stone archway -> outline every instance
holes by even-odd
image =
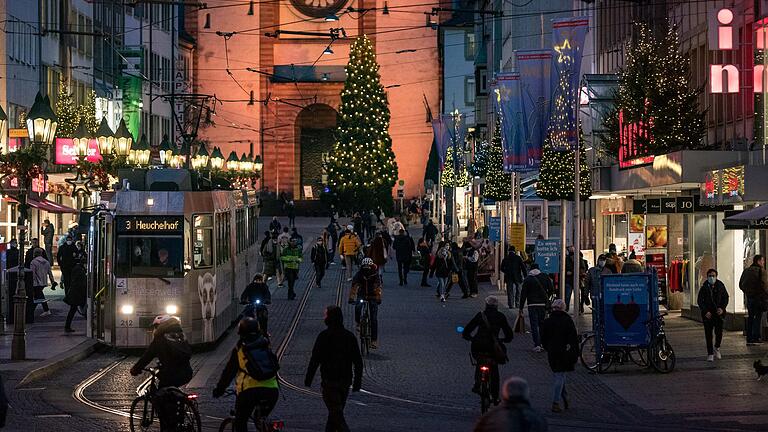
[[[296,175],[297,181],[294,196],[307,199],[305,192],[306,185],[312,187],[312,198],[317,199],[322,191],[322,186],[325,180],[323,161],[330,152],[334,143],[334,133],[337,123],[337,113],[331,106],[324,104],[313,104],[302,109],[298,115],[295,123],[296,133],[296,156],[297,170]]]

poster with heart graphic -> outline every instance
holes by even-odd
[[[616,274],[602,277],[604,305],[603,309],[605,324],[605,343],[610,346],[630,346],[643,345],[649,343],[649,334],[645,323],[649,316],[650,283],[648,274],[626,275]]]

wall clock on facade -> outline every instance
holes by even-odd
[[[335,14],[341,10],[349,0],[291,0],[291,4],[302,14],[314,18],[324,18],[329,15]]]

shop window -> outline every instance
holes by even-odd
[[[474,76],[465,76],[464,81],[464,97],[465,105],[469,106],[473,106],[475,103],[475,95],[476,85]]]
[[[693,262],[694,278],[694,284],[692,291],[692,299],[696,298],[699,288],[706,279],[706,273],[708,269],[713,268],[717,269],[717,219],[715,214],[698,214],[694,216],[694,253],[695,257]]]
[[[464,41],[464,48],[465,60],[474,60],[475,52],[476,48],[475,39],[475,35],[474,30],[469,30],[465,32]]]
[[[212,266],[213,262],[213,216],[209,214],[204,215],[197,215],[193,216],[194,235],[193,246],[193,262],[194,268],[208,268]]]
[[[176,277],[183,277],[183,261],[184,257],[183,246],[183,237],[179,236],[169,237],[125,236],[118,236],[116,245],[117,261],[115,276],[128,278],[155,277],[165,278]]]

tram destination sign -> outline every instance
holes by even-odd
[[[119,216],[116,218],[117,224],[117,229],[118,233],[147,234],[182,234],[184,229],[183,216],[164,216]]]

